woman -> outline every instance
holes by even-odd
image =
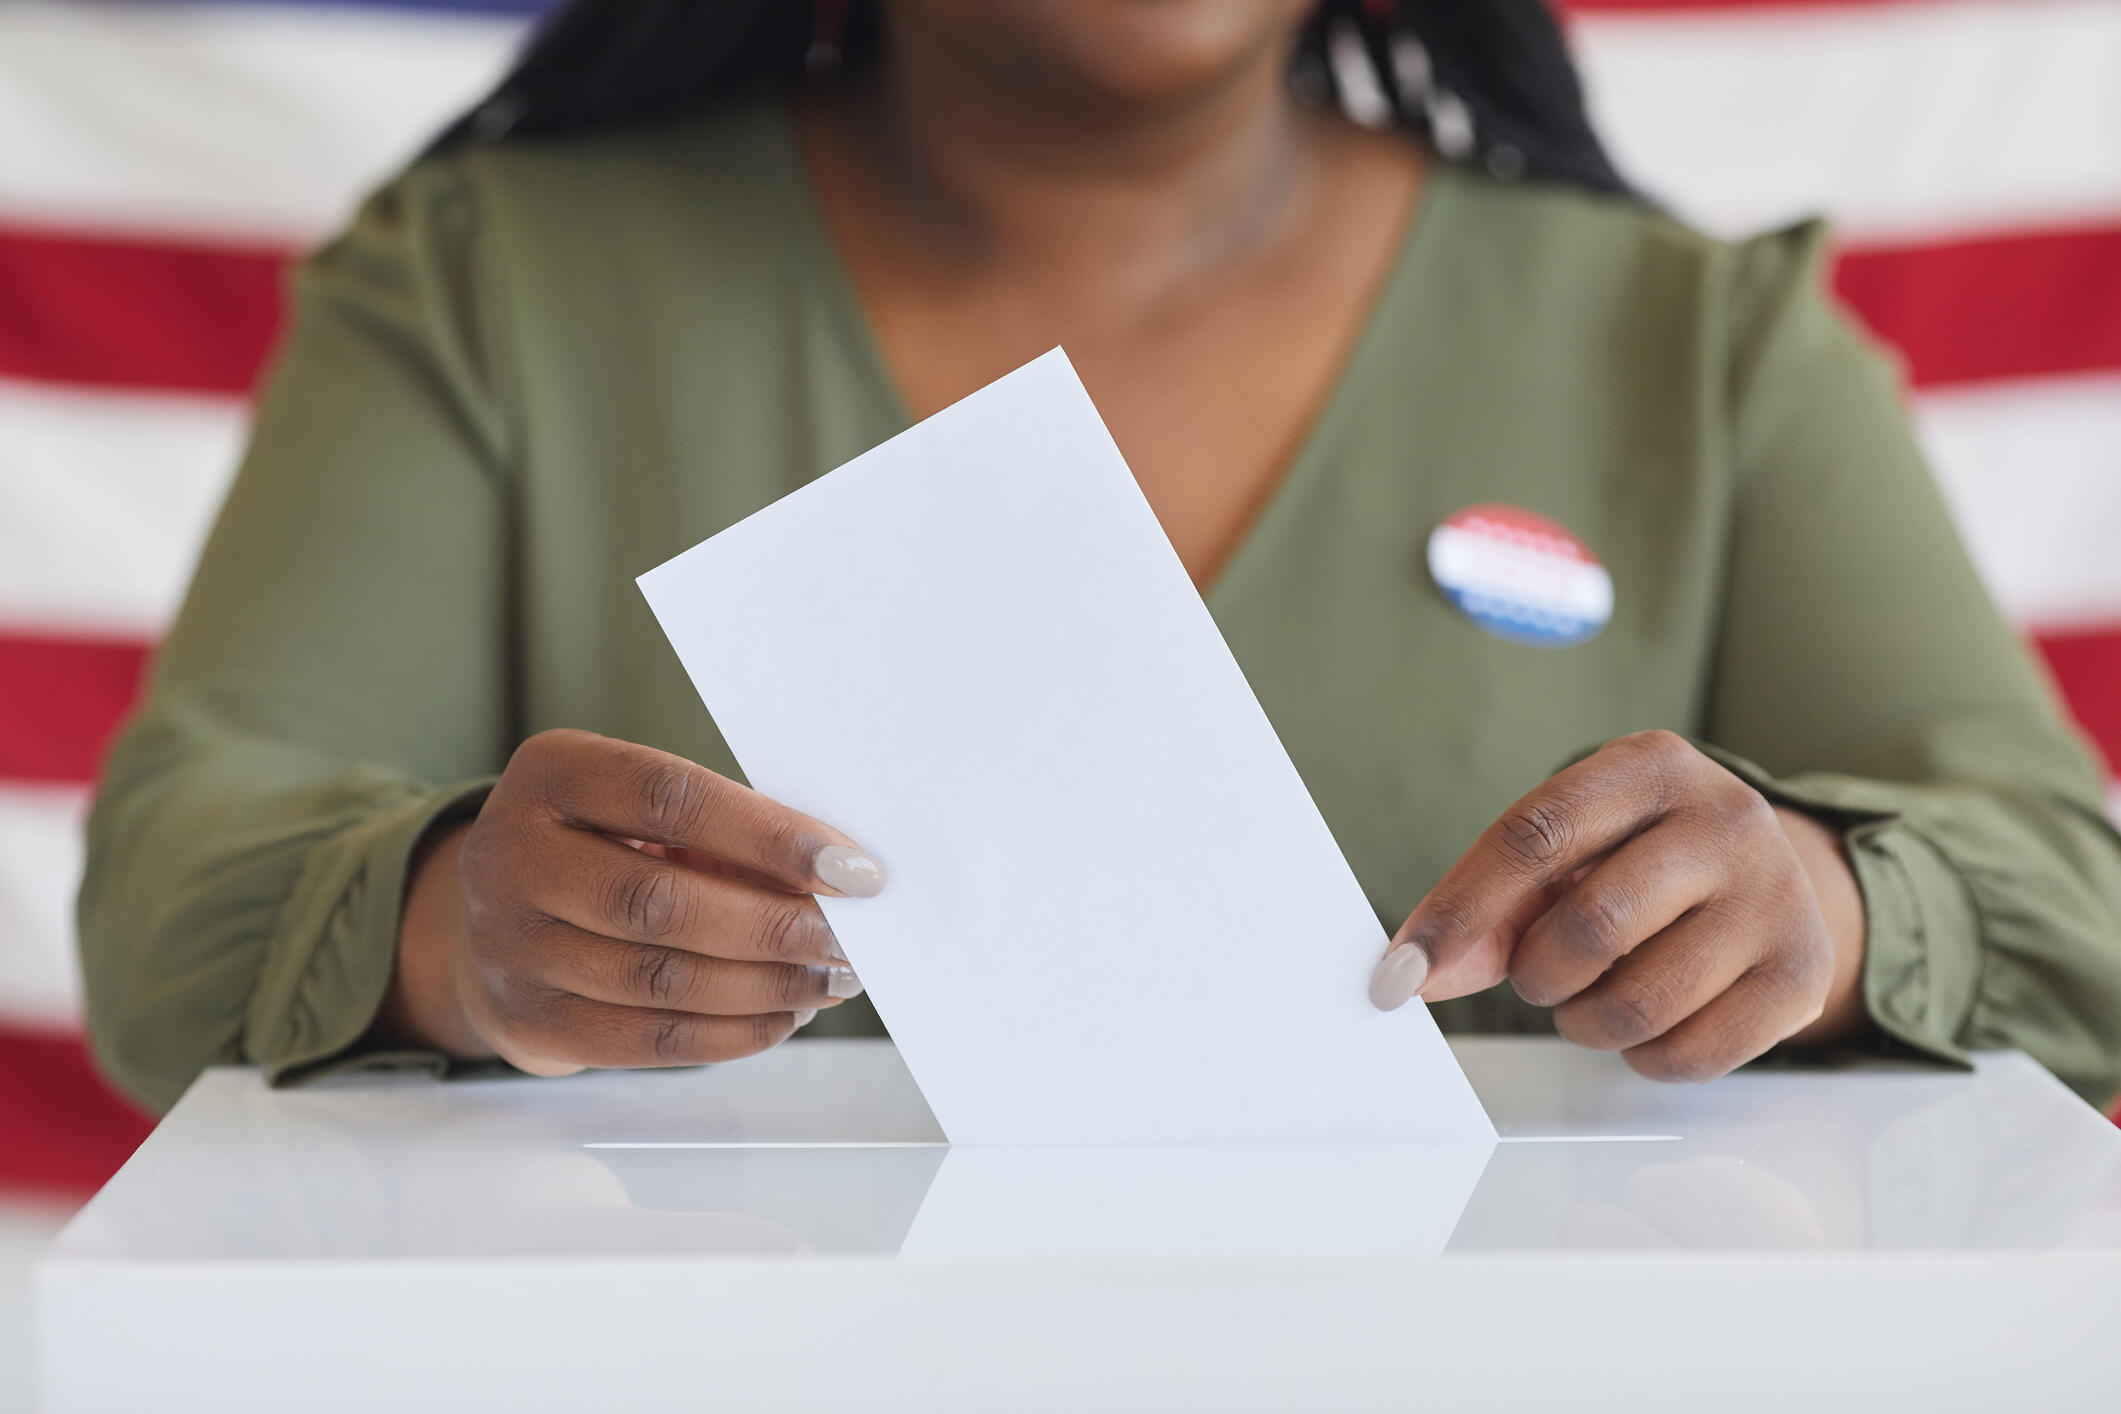
[[[1380,1007],[1423,995],[1452,1028],[1552,1029],[1663,1079],[1706,1079],[1776,1047],[1860,1041],[1953,1062],[1971,1047],[2023,1046],[2089,1097],[2121,1081],[2121,842],[2102,819],[2096,772],[1974,578],[1910,441],[1889,370],[1822,300],[1816,226],[1729,246],[1688,231],[1627,193],[1591,136],[1558,34],[1536,0],[1012,0],[586,0],[561,16],[496,96],[381,194],[300,274],[295,327],[263,401],[251,453],[97,805],[81,917],[94,1035],[114,1076],[162,1107],[207,1063],[248,1059],[281,1080],[347,1064],[412,1067],[499,1058],[531,1072],[728,1060],[813,1032],[878,1029],[812,897],[885,886],[859,842],[747,790],[632,587],[633,576],[1057,343],[1067,348],[1395,941],[1371,985]],[[1439,522],[1476,502],[1515,505],[1559,521],[1610,566],[1614,607],[1602,634],[1558,650],[1488,633],[1428,580],[1421,549]],[[790,622],[790,652],[831,652],[835,625]],[[1369,103],[1397,121],[1365,128],[1340,112]]]

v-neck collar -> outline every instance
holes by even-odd
[[[1273,488],[1203,594],[1211,609],[1247,576],[1261,572],[1255,566],[1271,558],[1272,547],[1306,495],[1332,462],[1332,450],[1352,416],[1382,354],[1381,349],[1393,336],[1414,293],[1422,288],[1427,277],[1421,272],[1437,242],[1434,233],[1460,180],[1459,168],[1431,154],[1412,208],[1407,214],[1396,253],[1343,359],[1326,397]]]
[[[1384,343],[1413,291],[1424,283],[1419,272],[1436,240],[1433,234],[1462,176],[1457,166],[1430,154],[1394,255],[1324,400],[1269,493],[1203,593],[1212,610],[1232,584],[1255,572],[1254,563],[1270,558],[1271,543],[1330,459],[1330,450],[1348,419]],[[771,104],[770,125],[795,227],[808,262],[819,272],[824,299],[850,345],[866,398],[889,418],[893,435],[917,422],[904,398],[847,265],[832,236],[802,156],[792,105],[785,100]]]

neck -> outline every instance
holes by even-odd
[[[1243,59],[1194,91],[1148,99],[1087,92],[952,52],[946,40],[901,23],[890,34],[889,63],[857,101],[866,155],[889,198],[938,258],[1036,272],[1059,288],[1091,283],[1113,293],[1140,295],[1226,261],[1272,238],[1298,203],[1304,124],[1286,85],[1287,46],[1281,42]]]

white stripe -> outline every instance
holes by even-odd
[[[56,631],[158,635],[172,613],[241,451],[247,413],[236,400],[65,389],[0,380],[0,623]],[[2043,625],[2121,620],[2121,374],[2025,381],[1931,392],[1917,402],[1917,423],[1976,559],[2014,620]]]
[[[504,67],[524,30],[521,20],[362,8],[9,0],[0,4],[0,216],[49,223],[235,236],[246,241],[309,240],[340,225],[355,196],[405,162],[443,123],[479,96]]]
[[[615,1141],[582,1143],[581,1148],[588,1150],[843,1150],[949,1148],[948,1141]]]
[[[240,455],[248,417],[243,403],[230,399],[72,389],[0,380],[0,625],[56,632],[159,635],[173,613]]]
[[[1893,237],[2121,217],[2121,6],[2102,0],[1932,0],[1928,3],[1729,13],[1583,16],[1573,26],[1599,122],[1625,168],[1684,212],[1721,231],[1750,230],[1824,208],[1856,236]],[[352,196],[391,172],[437,127],[488,87],[524,31],[520,20],[359,8],[70,3],[66,0],[12,0],[0,5],[0,217],[305,241],[338,225]]]
[[[1524,1136],[1504,1135],[1498,1137],[1497,1143],[1612,1143],[1635,1142],[1668,1142],[1681,1140],[1682,1136],[1674,1134],[1631,1134],[1583,1135],[1572,1134],[1568,1135],[1528,1135]]]
[[[80,788],[0,784],[0,1021],[67,1026],[78,1024],[81,992],[74,949],[73,902],[81,875],[83,855],[81,828],[87,805],[87,791]]]
[[[2121,373],[2028,381],[1931,392],[1916,404],[1918,427],[1969,548],[2007,614],[2021,624],[2043,628],[2121,624]]]
[[[1692,14],[1584,15],[1572,26],[1597,121],[1623,170],[1684,215],[1734,235],[1825,210],[1857,238],[1895,238],[2121,217],[2121,4],[2100,0],[1934,0],[1916,3]]]

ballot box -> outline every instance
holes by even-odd
[[[1452,1044],[1502,1137],[1495,1145],[952,1149],[889,1042],[815,1040],[710,1070],[456,1081],[373,1075],[275,1091],[244,1069],[210,1071],[59,1239],[37,1273],[42,1380],[51,1411],[486,1409],[738,1410],[2121,1409],[2121,1134],[2023,1055],[1982,1055],[1971,1074],[1878,1062],[1835,1068],[1756,1067],[1700,1087],[1667,1087],[1636,1078],[1619,1059],[1542,1039],[1480,1038]]]

